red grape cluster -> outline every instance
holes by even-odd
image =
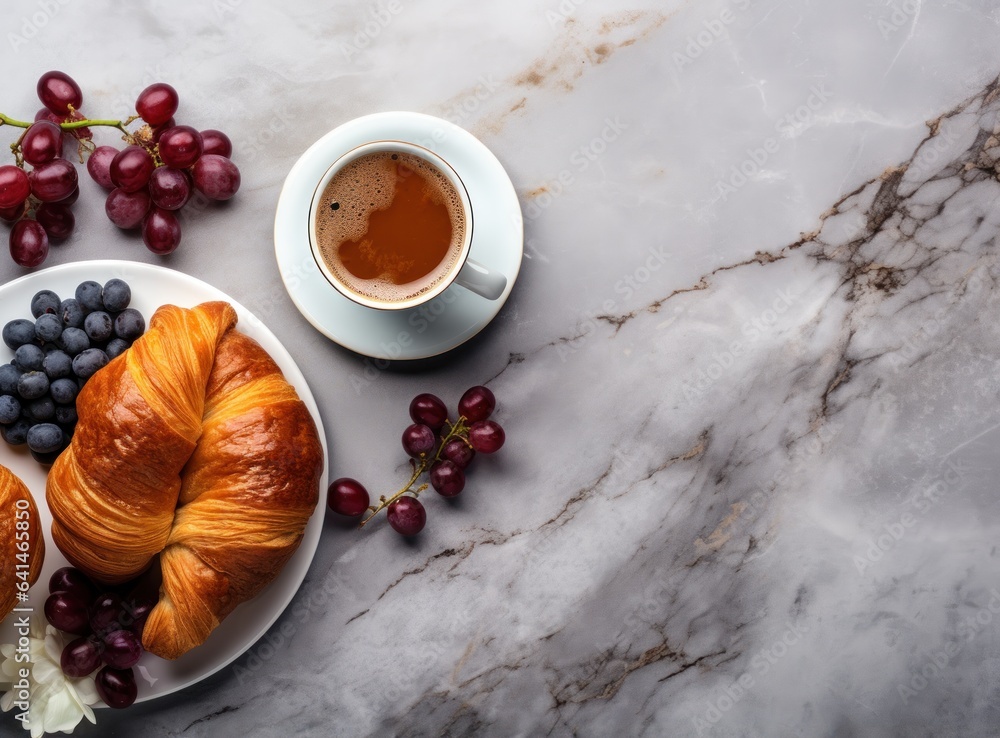
[[[225,201],[237,193],[241,180],[239,170],[231,160],[232,144],[225,134],[214,129],[199,131],[189,126],[176,124],[173,117],[178,107],[179,98],[175,89],[166,83],[154,83],[141,92],[136,100],[136,111],[146,125],[130,145],[120,151],[110,146],[99,146],[90,156],[87,167],[92,179],[109,191],[105,206],[106,214],[115,225],[124,229],[140,228],[144,244],[156,254],[168,254],[175,250],[181,239],[181,228],[176,212],[189,202],[195,189],[211,200]]]
[[[122,229],[140,228],[145,245],[156,254],[170,254],[181,242],[181,228],[176,214],[191,198],[196,190],[211,202],[228,200],[240,189],[240,172],[231,159],[232,143],[224,133],[213,129],[200,131],[185,125],[177,125],[173,117],[178,107],[178,93],[167,83],[154,83],[140,93],[136,102],[136,115],[124,121],[87,119],[80,111],[83,97],[79,84],[63,72],[51,71],[41,76],[36,90],[44,106],[31,124],[2,117],[0,123],[25,127],[26,131],[12,147],[16,164],[0,166],[0,219],[13,224],[9,240],[12,259],[21,266],[34,267],[45,261],[51,242],[61,241],[71,234],[76,221],[70,208],[79,196],[77,168],[61,155],[65,142],[75,144],[81,157],[88,151],[87,169],[93,179],[110,192],[104,205],[108,218]],[[112,126],[122,131],[127,146],[120,151],[112,146],[93,147],[91,126]],[[126,126],[139,118],[146,124],[131,134]]]
[[[16,147],[19,151],[18,165],[0,165],[0,218],[13,224],[9,242],[12,258],[21,266],[32,267],[42,263],[48,254],[50,241],[60,241],[68,237],[74,228],[75,220],[71,207],[79,195],[78,178],[75,166],[61,155],[65,138],[71,141],[88,140],[92,135],[87,127],[65,132],[59,127],[61,123],[84,119],[78,110],[83,98],[79,86],[68,76],[60,72],[48,72],[40,78],[37,88],[39,98],[45,106],[36,114],[34,123],[25,131]],[[32,166],[31,171],[25,172],[24,164]]]
[[[328,491],[328,505],[335,513],[358,518],[368,511],[372,512],[361,524],[365,523],[386,507],[390,526],[402,535],[415,535],[422,530],[426,522],[426,510],[417,497],[427,484],[414,490],[413,486],[428,468],[430,485],[445,498],[455,497],[463,491],[466,481],[466,470],[477,453],[493,454],[503,446],[505,439],[504,429],[490,418],[496,406],[495,394],[483,385],[467,389],[458,404],[459,418],[453,423],[449,420],[447,407],[439,397],[428,393],[418,395],[410,402],[409,413],[413,423],[404,430],[401,441],[404,450],[413,460],[413,474],[406,486],[390,498],[382,496],[377,507],[370,506],[370,496],[362,484],[352,478],[339,478],[331,484]]]
[[[144,652],[141,640],[145,622],[157,601],[156,588],[146,581],[125,585],[126,597],[116,590],[100,591],[82,571],[65,566],[54,573],[49,582],[50,594],[44,605],[45,617],[51,625],[59,630],[78,637],[67,644],[62,652],[60,662],[63,673],[72,678],[88,676],[96,671],[95,682],[99,694],[106,704],[113,708],[123,708],[132,704],[138,695],[133,669]]]

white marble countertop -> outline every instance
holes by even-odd
[[[411,396],[427,390],[454,402],[465,387],[487,381],[496,393],[509,442],[497,458],[478,464],[459,505],[430,500],[428,528],[411,544],[381,526],[357,532],[330,519],[306,582],[272,633],[293,632],[276,649],[260,644],[219,674],[181,693],[115,713],[104,711],[80,736],[433,735],[996,736],[1000,666],[1000,562],[997,557],[1000,358],[997,141],[1000,13],[992,2],[710,0],[706,2],[561,0],[471,4],[451,0],[269,3],[262,0],[144,3],[41,0],[5,8],[0,111],[31,116],[38,74],[59,67],[82,83],[87,111],[125,116],[142,86],[163,79],[180,90],[184,120],[231,133],[244,187],[230,205],[189,219],[179,251],[162,260],[105,220],[96,184],[84,185],[76,235],[46,263],[117,257],[164,264],[211,282],[256,311],[292,352],[319,399],[331,449],[330,470],[388,490],[403,473],[398,440]],[[468,346],[431,365],[383,372],[328,341],[298,315],[276,272],[270,227],[281,182],[300,153],[329,129],[360,114],[397,108],[445,116],[482,138],[508,169],[525,211],[526,250],[519,283],[494,324]],[[24,271],[3,258],[0,281]],[[1,716],[0,733],[15,733],[10,714]]]

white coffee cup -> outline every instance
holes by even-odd
[[[381,140],[366,143],[346,152],[333,163],[317,185],[312,198],[309,216],[309,235],[311,251],[319,269],[331,286],[345,297],[363,306],[380,310],[403,310],[420,306],[436,298],[453,284],[457,284],[488,300],[496,300],[505,292],[507,281],[503,275],[489,269],[469,258],[474,238],[474,210],[464,183],[452,167],[438,155],[426,148],[410,142],[390,140]],[[317,220],[323,195],[330,182],[343,168],[362,157],[383,152],[399,152],[423,159],[443,174],[460,197],[465,221],[465,232],[460,252],[447,273],[429,288],[410,298],[398,300],[379,300],[360,293],[350,287],[332,271],[321,254],[317,236]]]

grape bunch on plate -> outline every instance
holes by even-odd
[[[138,692],[133,669],[144,653],[141,638],[146,619],[157,602],[155,591],[146,581],[128,583],[117,589],[101,589],[80,570],[68,566],[55,571],[49,582],[50,594],[44,605],[44,613],[48,622],[59,630],[77,637],[66,644],[60,656],[61,669],[67,677],[80,678],[93,674],[98,693],[110,708],[124,708],[134,703]]]
[[[10,320],[2,328],[2,340],[14,353],[13,361],[0,366],[0,435],[10,446],[27,445],[33,457],[41,463],[51,463],[69,443],[77,421],[76,400],[78,393],[90,376],[128,348],[145,331],[145,319],[139,311],[130,307],[131,289],[125,281],[115,278],[103,285],[88,280],[78,285],[72,298],[62,299],[52,290],[40,290],[31,300],[32,321],[25,318]]]
[[[213,129],[200,131],[174,121],[179,101],[176,89],[160,81],[141,91],[136,102],[136,114],[124,120],[91,120],[80,113],[83,96],[79,85],[64,72],[52,71],[41,76],[36,90],[44,106],[33,123],[14,120],[0,112],[0,124],[26,129],[12,147],[16,163],[0,166],[0,219],[12,223],[9,252],[20,266],[33,267],[42,263],[48,255],[50,243],[68,238],[76,222],[70,208],[79,195],[77,169],[70,160],[60,156],[65,141],[76,144],[81,163],[87,154],[87,171],[96,182],[109,191],[104,207],[111,222],[123,229],[140,229],[144,244],[156,254],[169,254],[178,247],[182,235],[177,213],[198,192],[208,201],[226,201],[238,192],[241,179],[238,167],[231,161],[232,143],[224,133]],[[92,127],[111,126],[121,131],[126,147],[94,146]],[[133,132],[126,127],[141,118],[144,125]]]
[[[492,391],[483,386],[475,386],[465,391],[458,404],[459,417],[455,422],[449,421],[447,406],[439,397],[429,393],[418,394],[410,403],[409,413],[413,423],[404,430],[401,441],[404,450],[412,459],[413,473],[407,484],[392,497],[381,496],[378,506],[370,506],[369,492],[357,481],[350,478],[339,478],[329,486],[328,505],[334,512],[351,517],[358,517],[370,513],[361,523],[362,527],[383,509],[387,509],[389,525],[401,535],[415,535],[422,530],[426,522],[426,510],[417,497],[428,486],[413,487],[429,468],[429,484],[443,497],[450,498],[459,495],[465,487],[467,470],[477,453],[490,454],[498,452],[505,442],[505,432],[499,424],[490,418],[496,406],[496,399]]]

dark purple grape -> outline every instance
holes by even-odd
[[[136,145],[130,145],[118,153],[112,160],[109,171],[112,182],[119,188],[129,193],[141,190],[146,186],[155,167],[153,159],[143,147]]]
[[[28,175],[21,169],[13,165],[1,165],[0,170],[0,208],[7,209],[13,209],[23,204],[31,193],[31,187]]]
[[[453,497],[461,493],[465,485],[465,474],[459,467],[449,460],[442,460],[432,466],[430,472],[430,482],[434,489],[444,497]]]
[[[469,423],[485,420],[491,415],[496,406],[496,399],[492,391],[483,386],[476,386],[467,390],[459,401],[458,408],[459,414],[465,417]]]
[[[0,397],[0,424],[8,425],[13,423],[21,417],[22,407],[18,399],[14,395],[8,394],[2,394]]]
[[[108,356],[109,360],[115,358],[125,352],[130,346],[129,342],[123,339],[117,337],[109,340],[105,348],[105,352]]]
[[[145,323],[142,314],[137,310],[133,308],[127,308],[120,313],[115,319],[114,324],[114,332],[117,337],[129,341],[133,341],[141,336],[145,329]]]
[[[101,657],[102,643],[93,637],[80,637],[67,644],[61,653],[60,663],[63,673],[72,678],[79,678],[89,675],[101,665]]]
[[[52,381],[50,388],[50,392],[54,401],[63,405],[69,405],[74,402],[79,390],[79,386],[74,378],[66,377],[61,377]],[[58,407],[57,410],[57,422],[66,422],[59,419]],[[70,372],[72,370],[70,365]]]
[[[150,209],[151,205],[151,200],[147,191],[143,190],[129,193],[117,187],[108,196],[105,207],[106,213],[111,222],[123,229],[132,229],[140,226]]]
[[[104,309],[110,312],[120,312],[128,307],[131,299],[131,290],[127,282],[118,278],[114,278],[105,283],[102,294],[102,301]]]
[[[115,668],[122,669],[127,669],[136,665],[143,654],[143,646],[133,631],[125,629],[120,629],[109,633],[104,638],[105,647],[102,657],[105,663]]]
[[[10,425],[4,426],[0,426],[0,435],[7,444],[14,446],[21,445],[26,443],[27,433],[30,428],[30,423],[26,418],[21,418]]]
[[[65,440],[62,429],[54,423],[40,422],[30,427],[26,440],[30,450],[40,454],[54,453],[61,450],[64,446]],[[54,403],[52,403],[52,415],[54,415]],[[50,404],[51,399],[45,398]]]
[[[97,636],[104,638],[107,634],[121,629],[120,619],[123,613],[121,596],[113,592],[105,592],[94,599],[89,609],[89,624],[92,630]]]
[[[121,670],[106,665],[96,675],[95,682],[98,693],[102,700],[110,707],[116,709],[126,708],[134,703],[137,696],[137,687],[132,669]]]
[[[505,434],[501,426],[492,420],[474,422],[469,430],[469,440],[475,450],[485,454],[495,453],[502,447],[505,441]]]
[[[102,187],[108,190],[112,190],[115,186],[112,180],[110,172],[111,163],[118,154],[119,150],[110,146],[100,146],[90,154],[87,163],[87,169],[92,179]]]
[[[91,582],[83,572],[73,567],[62,567],[54,572],[51,576],[48,584],[50,593],[67,592],[80,592],[85,602],[92,601],[94,595]]]
[[[232,143],[228,136],[222,132],[214,129],[209,129],[201,132],[203,146],[202,151],[202,155],[210,154],[219,155],[227,158],[231,157],[232,151]]]
[[[47,342],[55,342],[61,334],[63,329],[63,325],[62,320],[56,315],[51,313],[47,313],[40,316],[35,323],[35,328],[36,336],[40,341]]]
[[[42,120],[34,123],[28,128],[21,141],[21,149],[24,160],[33,166],[39,166],[55,159],[62,150],[62,131],[59,126],[49,120]]]
[[[224,201],[235,195],[239,188],[241,180],[240,173],[235,164],[227,158],[216,154],[206,154],[197,160],[192,170],[192,174],[195,187],[210,199]]]
[[[50,239],[55,240],[63,240],[71,234],[75,225],[75,217],[69,205],[60,202],[58,203],[44,203],[36,209],[36,217],[38,222],[44,229]]]
[[[49,381],[44,372],[38,371],[29,371],[22,374],[18,382],[18,393],[22,400],[32,400],[37,399],[45,395],[49,390]]]
[[[86,280],[78,285],[74,292],[74,296],[85,311],[90,312],[103,309],[103,288],[101,284],[93,280]]]
[[[39,98],[46,108],[53,113],[64,116],[70,114],[70,108],[79,109],[82,103],[82,92],[78,84],[68,75],[60,71],[50,71],[43,74],[38,81],[36,89]]]
[[[444,458],[450,461],[459,468],[463,470],[467,468],[475,456],[476,452],[464,439],[458,438],[453,438],[443,446],[441,454]]]
[[[390,526],[400,534],[408,536],[415,535],[422,530],[426,522],[426,511],[418,499],[410,496],[404,496],[394,501],[388,506],[387,515]]]
[[[339,478],[330,484],[328,491],[328,506],[335,512],[342,515],[354,517],[362,515],[368,508],[370,504],[369,493],[360,483],[353,479],[347,478]]]
[[[32,297],[30,304],[31,314],[35,319],[46,313],[55,314],[59,312],[60,300],[59,296],[54,292],[50,290],[41,290]]]
[[[9,349],[15,350],[26,343],[37,343],[33,322],[27,319],[19,318],[6,323],[2,331],[2,339]]]
[[[90,348],[90,341],[83,328],[67,327],[63,332],[58,343],[59,347],[71,356],[75,356]]]
[[[89,348],[76,355],[73,359],[73,370],[77,377],[83,379],[87,379],[108,363],[109,359],[107,355],[103,350],[96,348]]]
[[[52,593],[46,600],[44,607],[45,616],[49,623],[59,630],[78,635],[87,635],[90,631],[90,627],[87,603],[78,592],[72,591]]]
[[[78,177],[76,169],[71,162],[65,159],[56,159],[35,168],[29,176],[31,192],[35,197],[43,202],[56,202],[70,196],[78,183]]]
[[[44,351],[35,343],[21,345],[14,353],[14,365],[23,372],[39,371],[43,369],[44,355]]]
[[[142,228],[142,239],[149,250],[160,255],[165,255],[175,251],[181,240],[181,227],[176,215],[171,211],[154,206],[143,221]]]
[[[138,96],[136,102],[136,111],[143,120],[152,127],[158,126],[169,121],[178,108],[179,99],[176,90],[169,84],[159,82],[146,87]]]
[[[140,642],[145,624],[151,611],[157,604],[155,600],[151,601],[145,601],[137,599],[129,599],[123,605],[125,616],[122,623],[139,638]]]
[[[43,363],[43,370],[53,384],[58,380],[72,377],[72,357],[63,350],[57,349],[46,354]],[[57,402],[66,402],[66,400],[62,400],[55,398]],[[50,386],[50,391],[54,391],[52,386]]]
[[[433,430],[425,424],[416,423],[407,427],[402,434],[402,445],[405,452],[412,457],[418,458],[431,452],[434,448],[436,442],[436,438]]]
[[[61,302],[58,313],[61,317],[65,327],[73,327],[78,328],[82,327],[84,318],[85,317],[83,308],[75,298],[69,298]]]
[[[436,432],[444,426],[448,413],[444,402],[438,397],[429,393],[425,393],[415,396],[409,405],[409,414],[414,422],[426,425]]]
[[[114,327],[112,318],[108,313],[102,310],[97,310],[87,315],[84,324],[84,329],[92,343],[104,343],[112,336]]]
[[[180,125],[167,130],[162,133],[157,145],[160,158],[166,166],[181,169],[193,166],[202,154],[203,143],[200,132],[190,126]]]
[[[0,367],[0,393],[14,395],[17,391],[17,386],[21,373],[16,367],[11,364],[2,364]],[[7,342],[7,334],[5,328],[4,333],[4,341]]]
[[[149,188],[150,196],[155,205],[166,210],[179,210],[190,199],[192,187],[189,176],[184,171],[164,166],[157,168],[150,177]]]

